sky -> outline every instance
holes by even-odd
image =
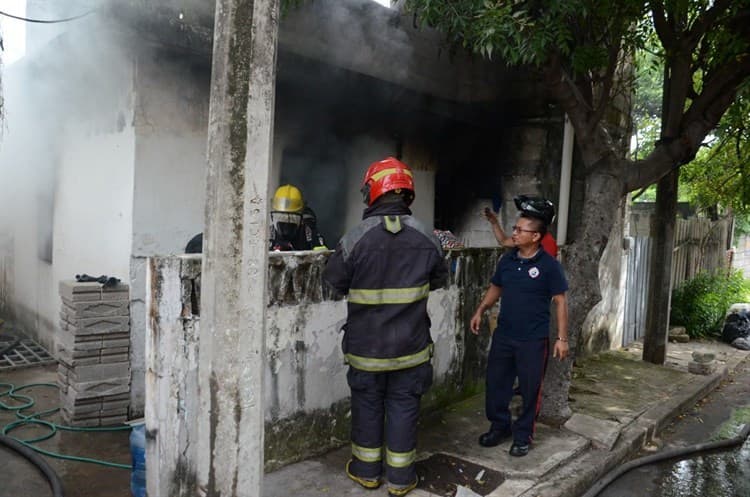
[[[4,48],[2,55],[3,64],[8,65],[22,57],[25,51],[25,22],[9,18],[4,16],[0,16],[0,30],[2,33]],[[0,10],[14,15],[21,16],[25,16],[26,4],[25,0],[3,0],[0,4]]]

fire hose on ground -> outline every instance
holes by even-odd
[[[697,453],[709,452],[729,449],[743,444],[750,434],[750,423],[743,425],[739,434],[733,438],[717,441],[700,443],[685,447],[681,447],[665,450],[659,453],[639,458],[631,461],[613,470],[606,474],[593,485],[582,497],[595,497],[610,484],[622,475],[629,471],[638,467],[659,462],[670,459],[684,458]]]
[[[29,448],[10,437],[0,434],[0,444],[16,452],[27,459],[31,463],[38,468],[48,481],[54,497],[63,497],[64,495],[62,483],[59,477],[46,461],[33,450]]]
[[[30,396],[18,393],[23,390],[38,387],[58,388],[57,384],[45,383],[28,384],[17,387],[8,383],[0,383],[0,399],[7,397],[16,403],[12,405],[0,401],[0,410],[14,411],[17,420],[4,426],[0,426],[0,444],[18,453],[38,468],[48,481],[53,493],[54,497],[60,497],[64,496],[61,480],[52,468],[39,454],[60,459],[89,463],[115,468],[131,470],[131,464],[121,464],[84,457],[61,454],[45,450],[32,444],[51,438],[60,430],[82,432],[129,431],[131,427],[127,425],[118,426],[85,428],[61,425],[40,418],[59,412],[59,407],[26,415],[21,412],[34,406],[35,402]],[[47,429],[48,433],[29,440],[22,440],[9,435],[13,430],[29,425],[36,425]]]

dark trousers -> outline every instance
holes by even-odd
[[[352,474],[364,478],[373,479],[381,476],[383,468],[383,459],[375,460],[374,454],[385,452],[386,475],[389,482],[398,485],[408,485],[416,480],[415,462],[416,452],[416,434],[421,396],[427,391],[432,383],[432,367],[429,362],[409,369],[385,372],[366,372],[349,367],[347,378],[351,391],[351,404],[352,422],[351,435],[353,455],[349,470]],[[358,452],[362,458],[357,457]]]
[[[548,356],[549,340],[520,341],[505,337],[497,330],[493,336],[491,347],[488,358],[486,398],[486,414],[493,430],[504,431],[512,430],[514,442],[525,444],[532,442],[535,426],[535,421],[541,405],[542,384]],[[513,395],[513,388],[516,377],[518,378],[520,392],[522,397],[522,408],[520,416],[512,424],[509,405]]]

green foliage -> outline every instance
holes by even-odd
[[[650,46],[646,48],[637,50],[634,58],[635,68],[635,77],[633,107],[634,143],[631,152],[634,159],[645,157],[652,151],[661,131],[661,114],[663,83],[663,68],[660,62],[660,58],[655,54],[656,48]]]
[[[719,204],[732,209],[735,214],[745,216],[750,215],[750,97],[746,91],[744,95],[740,95],[724,116],[711,141],[702,148],[692,162],[682,167],[681,179],[681,188],[693,204],[700,208]]]
[[[680,184],[680,199],[689,202],[700,210],[714,207],[718,205],[732,209],[735,215],[744,216],[750,215],[750,92],[747,84],[741,86],[734,102],[729,108],[714,132],[707,140],[691,162],[681,167]],[[655,48],[648,47],[635,53],[636,79],[633,114],[635,134],[631,152],[634,159],[642,158],[651,152],[660,134],[663,69],[658,63],[659,59]],[[699,72],[694,75],[693,87],[698,88],[702,86],[703,73]],[[648,191],[637,199],[643,201],[654,200]]]
[[[733,271],[729,275],[719,274],[702,273],[690,280],[683,283],[673,291],[671,303],[670,321],[671,325],[680,325],[685,326],[689,335],[693,338],[701,338],[720,335],[725,314],[733,303],[745,301],[750,293],[750,283],[744,277],[741,271]]]
[[[416,13],[420,22],[445,32],[451,42],[489,58],[498,53],[510,65],[526,64],[540,66],[547,62],[550,56],[559,55],[566,59],[572,72],[577,74],[601,70],[612,63],[610,56],[612,48],[619,49],[621,44],[633,46],[642,42],[644,29],[634,29],[646,20],[646,2],[642,0],[519,0],[508,1],[475,0],[407,0],[405,8]]]
[[[734,221],[734,238],[737,239],[741,237],[750,235],[750,215],[740,214],[735,216]]]

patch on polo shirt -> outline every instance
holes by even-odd
[[[539,269],[535,266],[528,270],[528,273],[531,278],[536,279],[540,274],[540,273]]]

